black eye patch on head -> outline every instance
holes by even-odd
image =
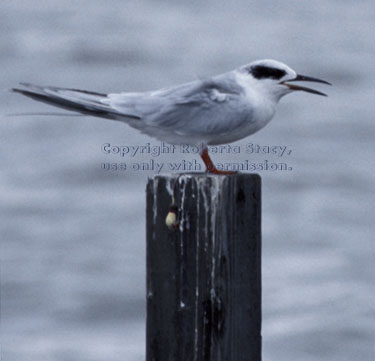
[[[255,65],[257,66],[253,66],[249,69],[249,73],[250,73],[257,79],[269,78],[274,79],[280,79],[287,74],[285,70],[269,67],[262,65]]]

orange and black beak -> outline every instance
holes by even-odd
[[[313,89],[305,87],[292,84],[287,84],[290,82],[300,81],[313,82],[321,83],[329,85],[333,85],[328,82],[320,79],[302,75],[298,75],[293,79],[287,80],[280,83],[281,84],[286,86],[293,90],[299,90],[303,91],[324,96],[328,96],[327,95],[323,93]]]

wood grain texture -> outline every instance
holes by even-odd
[[[261,361],[261,181],[259,175],[243,174],[224,176],[215,176],[204,174],[156,176],[148,181],[147,190],[147,316],[146,361]],[[176,229],[169,229],[164,222],[172,203],[177,204],[179,224]]]

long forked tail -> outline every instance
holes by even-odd
[[[21,83],[22,88],[16,88],[10,89],[14,92],[22,94],[35,100],[68,110],[78,112],[87,115],[91,115],[108,119],[119,119],[120,117],[140,119],[138,117],[121,113],[103,102],[102,101],[107,98],[107,94],[100,93],[83,90],[45,86],[47,87],[38,86],[27,83]]]

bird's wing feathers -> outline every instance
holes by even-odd
[[[110,119],[122,120],[145,133],[152,135],[157,134],[161,135],[172,134],[192,137],[227,133],[231,129],[240,127],[248,118],[248,110],[244,104],[243,90],[231,77],[226,77],[225,80],[215,78],[199,80],[184,84],[151,92],[137,93],[129,93],[105,94],[74,89],[51,87],[43,87],[22,83],[24,89],[12,89],[15,91],[40,101],[66,109],[82,113]]]
[[[143,125],[147,128],[156,128],[182,135],[207,134],[225,132],[228,128],[228,116],[238,109],[243,109],[243,107],[239,107],[239,102],[243,101],[243,97],[241,97],[242,88],[230,82],[222,82],[209,79],[207,80],[200,80],[174,87],[159,90],[154,92],[140,93],[134,93],[110,94],[105,101],[109,103],[111,107],[120,112],[133,114],[141,118]],[[241,121],[242,117],[238,117],[238,121]]]
[[[44,87],[26,83],[21,83],[23,88],[14,88],[12,90],[39,101],[59,107],[64,109],[76,111],[86,114],[104,117],[106,118],[115,119],[119,116],[122,116],[132,118],[138,118],[137,116],[130,114],[121,114],[109,106],[104,104],[102,100],[106,98],[106,94],[75,89],[48,86]]]

